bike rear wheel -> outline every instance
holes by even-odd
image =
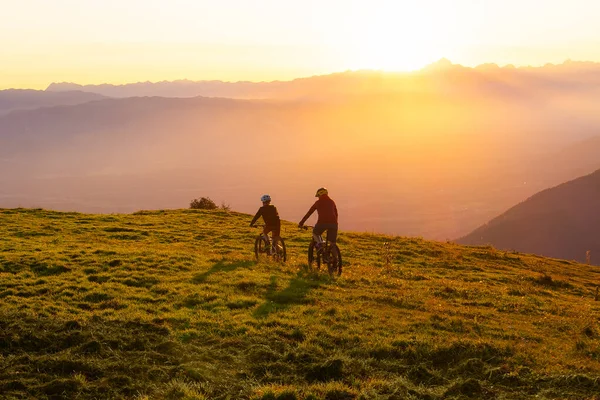
[[[265,258],[265,259],[269,256],[268,252],[269,246],[267,242],[265,240],[262,234],[261,234],[259,235],[258,235],[255,241],[254,250],[257,261],[260,261],[261,258]]]
[[[280,262],[285,263],[287,259],[286,247],[285,242],[282,238],[277,238],[279,239],[276,239],[274,244],[275,250],[273,256],[276,260]]]
[[[340,276],[342,272],[342,258],[341,253],[337,244],[333,244],[335,245],[330,246],[328,250],[327,265],[328,272],[331,277],[335,275]]]

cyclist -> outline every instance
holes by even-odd
[[[333,246],[336,243],[338,230],[338,211],[335,203],[328,195],[328,190],[325,188],[319,188],[314,196],[319,198],[308,211],[299,224],[299,228],[303,227],[304,223],[312,214],[316,210],[318,214],[318,219],[313,229],[313,237],[319,248],[322,244],[320,237],[327,229],[327,239]]]
[[[272,237],[275,244],[280,237],[281,225],[279,214],[276,207],[271,204],[271,195],[266,194],[261,197],[261,199],[263,206],[259,208],[251,222],[249,227],[253,227],[255,222],[262,216],[265,224],[263,231],[263,234],[267,243],[267,247],[271,254],[271,245],[269,241],[268,233],[272,231]]]

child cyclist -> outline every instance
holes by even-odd
[[[271,245],[269,242],[268,233],[272,231],[273,242],[276,243],[280,238],[281,224],[277,209],[274,205],[271,204],[271,199],[270,195],[266,194],[261,197],[262,205],[259,209],[250,223],[250,227],[253,227],[256,221],[262,216],[265,225],[263,230],[263,234],[267,243],[267,248],[271,250]]]

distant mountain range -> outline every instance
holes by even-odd
[[[592,263],[600,266],[600,170],[593,173],[540,192],[519,204],[467,235],[457,240],[460,244],[475,245],[490,244],[500,249],[511,250],[586,262],[586,252],[590,250]]]
[[[463,96],[476,95],[482,92],[487,95],[510,98],[516,96],[547,96],[558,91],[564,96],[569,92],[578,92],[600,93],[600,64],[588,62],[567,62],[557,65],[549,64],[543,67],[530,67],[516,68],[511,66],[499,67],[494,64],[484,64],[474,68],[453,64],[445,58],[416,72],[406,73],[397,73],[374,71],[351,71],[297,79],[290,81],[256,82],[192,81],[187,80],[155,82],[143,82],[119,85],[106,84],[94,85],[81,85],[73,83],[52,83],[46,90],[50,92],[71,91],[77,90],[96,93],[111,97],[157,96],[164,97],[193,97],[200,96],[245,99],[311,99],[320,98],[329,99],[338,96],[391,93],[405,93],[411,95],[417,93],[459,93]]]
[[[55,92],[51,91],[25,90],[9,89],[11,90],[0,90],[0,116],[5,115],[12,111],[33,109],[43,107],[62,105],[73,105],[106,98],[99,94],[77,90],[69,91],[59,91]]]

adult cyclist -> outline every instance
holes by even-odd
[[[304,223],[314,212],[316,210],[318,214],[318,218],[313,230],[313,237],[318,246],[322,246],[321,235],[327,230],[327,239],[333,246],[336,243],[338,230],[338,211],[335,203],[328,195],[328,190],[325,188],[319,188],[314,196],[319,198],[308,211],[299,223],[299,228],[303,227]]]

